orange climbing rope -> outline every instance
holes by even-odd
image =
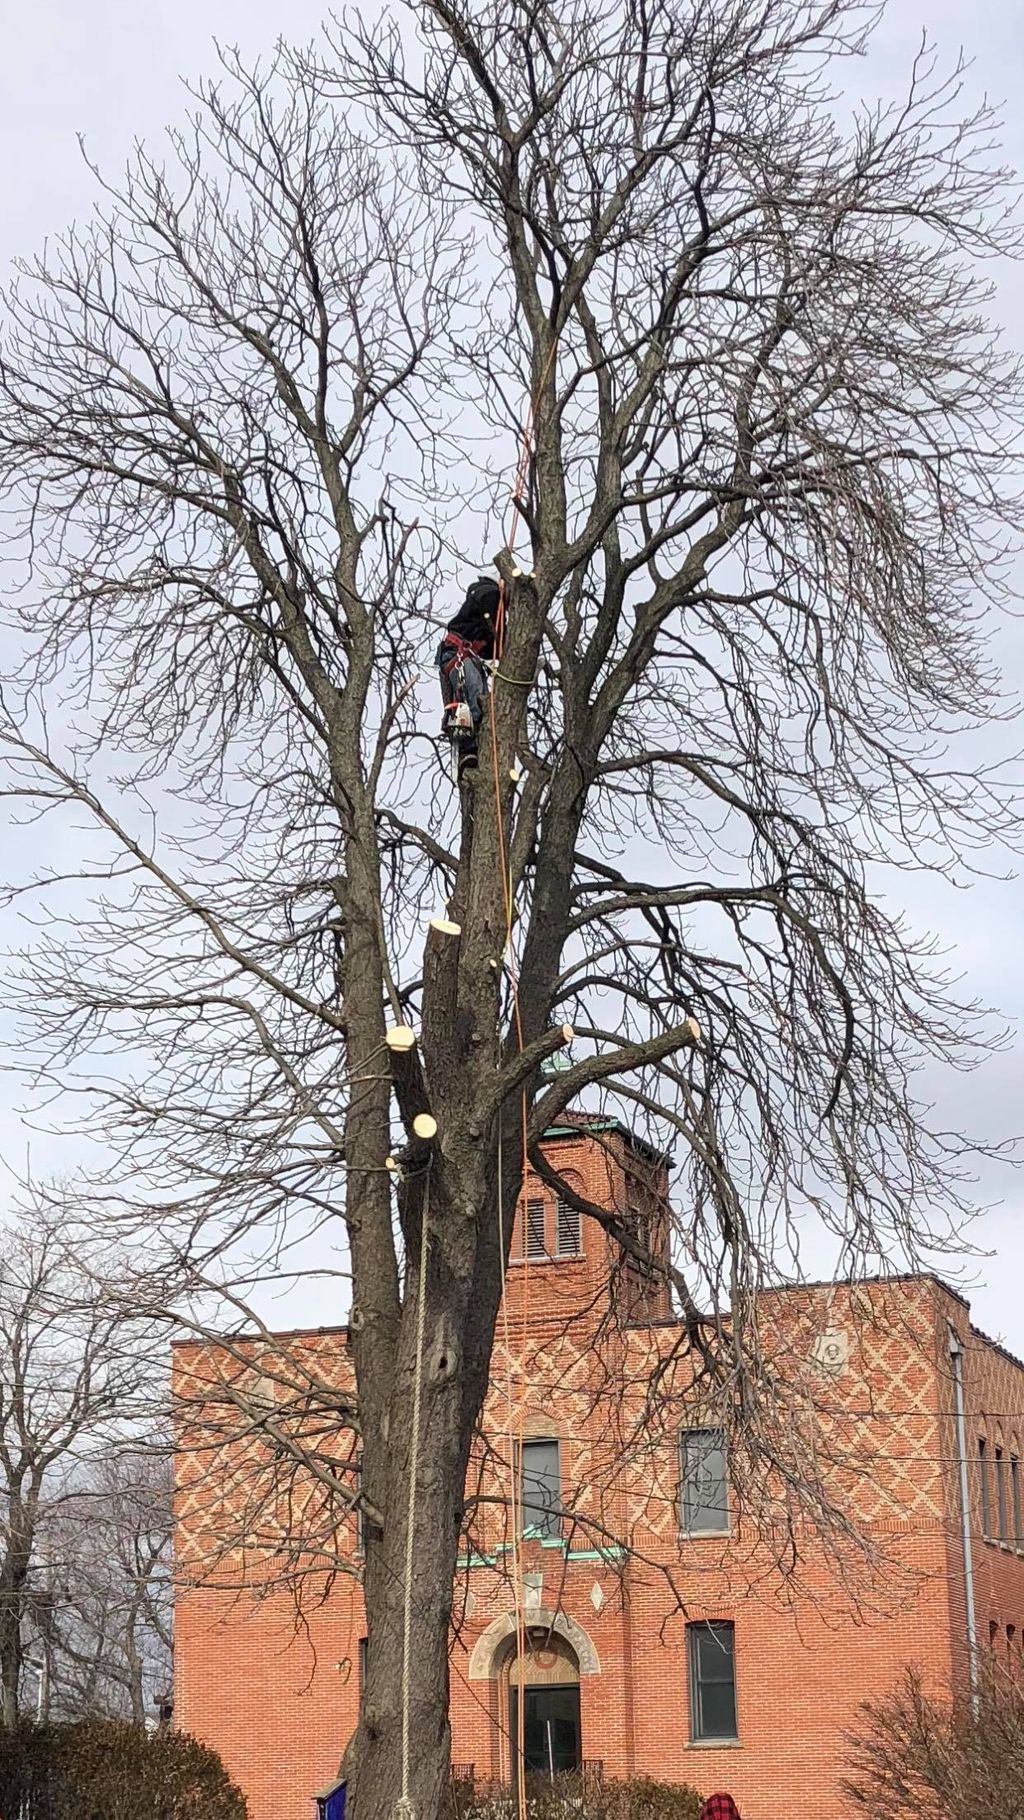
[[[507,1294],[501,1127],[499,1118],[498,1145],[498,1211],[506,1381],[510,1486],[509,1504],[512,1526],[513,1585],[517,1657],[520,1679],[516,1710],[515,1762],[518,1820],[526,1820],[525,1749],[525,1667],[526,1645],[522,1571],[520,1478],[524,1444],[525,1399],[521,1393],[517,1405],[513,1393],[511,1341]],[[499,577],[499,602],[495,630],[495,666],[489,698],[489,719],[496,822],[506,922],[505,958],[510,985],[516,1041],[520,1055],[524,1045],[519,993],[519,977],[513,949],[515,909],[509,850],[502,808],[502,790],[493,687],[504,648],[506,588]],[[505,545],[511,554],[514,548],[517,504],[527,484],[538,401],[551,369],[557,344],[553,341],[524,425],[510,510],[513,531]],[[521,1283],[522,1335],[520,1357],[521,1372],[525,1375],[529,1330],[529,1246],[524,1241]],[[525,1081],[521,1091],[522,1194],[525,1187],[528,1134],[528,1095]]]
[[[521,1675],[516,1710],[516,1737],[513,1741],[518,1818],[526,1820],[525,1755],[525,1701],[522,1675],[526,1652],[521,1549],[521,1504],[519,1489],[524,1433],[524,1415],[522,1394],[517,1406],[513,1391],[512,1353],[507,1288],[501,1123],[499,1114],[497,1192],[502,1288],[503,1333],[506,1367],[509,1467],[509,1506],[512,1529],[513,1585],[517,1659]],[[488,699],[496,820],[506,921],[505,957],[510,982],[517,1046],[522,1052],[523,1036],[518,987],[518,973],[512,950],[514,923],[514,896],[502,807],[500,767],[493,690]],[[523,1246],[521,1367],[524,1361],[528,1332],[529,1267],[528,1246]],[[501,582],[495,637],[495,657],[500,662],[504,639],[504,586]],[[525,1083],[521,1095],[523,1159],[522,1169],[525,1182],[528,1107]]]

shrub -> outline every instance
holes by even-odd
[[[626,1781],[606,1783],[601,1791],[605,1799],[601,1820],[698,1820],[703,1799],[691,1785],[660,1782],[651,1778],[637,1778]]]
[[[649,1778],[596,1781],[578,1776],[569,1775],[553,1778],[531,1778],[527,1786],[527,1820],[698,1820],[702,1803],[700,1795],[689,1785],[660,1782]],[[492,1791],[456,1783],[450,1790],[443,1820],[516,1820],[517,1804],[514,1791],[506,1788]]]
[[[0,1731],[0,1820],[139,1820],[247,1820],[247,1805],[215,1753],[186,1734],[175,1732],[150,1733],[124,1722],[88,1720],[44,1726],[24,1725],[12,1731]]]
[[[849,1776],[842,1786],[849,1802],[865,1816],[885,1815],[893,1820],[1008,1820],[1024,1812],[1024,1689],[1013,1674],[994,1662],[981,1659],[978,1665],[978,1685],[973,1703],[964,1687],[944,1698],[926,1690],[919,1674],[911,1669],[888,1698],[863,1705],[860,1730],[849,1739]]]

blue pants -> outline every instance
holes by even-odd
[[[450,659],[451,648],[443,641],[438,651],[442,697],[446,706],[458,701],[464,701],[470,709],[474,735],[478,734],[482,720],[488,689],[487,674],[480,660],[471,653],[465,653],[458,664],[449,671],[445,668]]]

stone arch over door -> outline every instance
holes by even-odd
[[[524,1653],[520,1655],[513,1635],[496,1666],[496,1673],[511,1686],[578,1685],[580,1675],[579,1660],[574,1646],[557,1632],[546,1627],[532,1626],[526,1628]]]
[[[561,1613],[541,1609],[528,1612],[526,1624],[528,1633],[546,1632],[561,1639],[575,1653],[581,1677],[600,1674],[600,1663],[595,1646],[586,1631],[572,1619]],[[516,1637],[516,1620],[514,1614],[505,1614],[489,1625],[480,1635],[471,1653],[468,1666],[468,1680],[475,1681],[494,1679],[508,1658],[510,1641],[514,1650]]]

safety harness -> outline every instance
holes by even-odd
[[[467,655],[480,658],[486,648],[486,640],[467,641],[450,630],[445,633],[441,646],[441,652],[450,651],[452,656],[443,659],[439,665],[445,677],[451,677],[454,671],[462,665]]]

